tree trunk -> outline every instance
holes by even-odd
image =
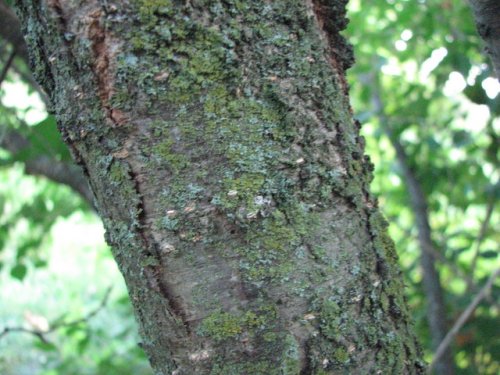
[[[344,71],[351,63],[351,52],[338,32],[345,27],[345,0],[285,1],[193,0],[189,1],[157,0],[108,1],[18,0],[18,5],[37,78],[50,94],[62,134],[89,179],[116,260],[125,279],[139,325],[144,349],[156,374],[415,374],[424,372],[407,310],[393,244],[387,235],[386,225],[369,191],[372,166],[363,153],[363,141],[350,110]]]
[[[500,81],[500,2],[497,0],[469,0],[469,3],[472,9],[478,32],[480,36],[484,41],[486,45],[486,53],[490,56],[494,70],[499,81]]]

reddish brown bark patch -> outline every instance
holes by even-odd
[[[99,8],[88,15],[89,20],[88,33],[88,37],[92,44],[92,50],[94,57],[92,64],[92,69],[96,77],[98,86],[98,93],[102,104],[106,111],[107,117],[115,126],[120,126],[127,122],[128,118],[125,113],[118,109],[110,107],[110,100],[114,94],[113,75],[111,67],[111,62],[114,57],[112,40],[107,31],[101,22],[102,12]]]

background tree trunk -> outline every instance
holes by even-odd
[[[406,307],[394,248],[373,197],[368,193],[372,166],[363,154],[363,141],[350,110],[344,71],[352,62],[351,52],[338,32],[345,27],[345,0],[285,1],[204,1],[136,0],[128,2],[47,0],[43,1],[19,0],[18,5],[36,77],[50,95],[62,134],[89,179],[115,257],[127,284],[143,340],[141,344],[157,374],[408,374],[423,372]]]

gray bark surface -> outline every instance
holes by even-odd
[[[352,118],[344,72],[352,61],[351,52],[338,32],[345,27],[345,1],[193,1],[143,0],[113,2],[48,0],[44,1],[19,0],[17,4],[35,66],[35,76],[51,96],[62,135],[90,181],[113,253],[126,282],[142,336],[142,345],[156,374],[416,374],[424,372],[418,346],[412,332],[395,251],[374,198],[369,193],[373,165],[363,155],[363,141]]]

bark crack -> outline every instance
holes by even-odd
[[[171,314],[175,317],[179,318],[186,330],[187,334],[190,334],[189,320],[181,302],[176,298],[167,282],[165,275],[167,268],[157,244],[152,234],[147,218],[147,212],[144,202],[144,195],[143,180],[139,172],[139,166],[135,160],[131,158],[129,162],[130,169],[129,174],[131,179],[134,183],[138,198],[137,208],[136,206],[138,227],[137,232],[145,245],[146,252],[146,256],[153,257],[158,263],[158,265],[145,266],[144,271],[149,287],[163,297],[167,301]]]

